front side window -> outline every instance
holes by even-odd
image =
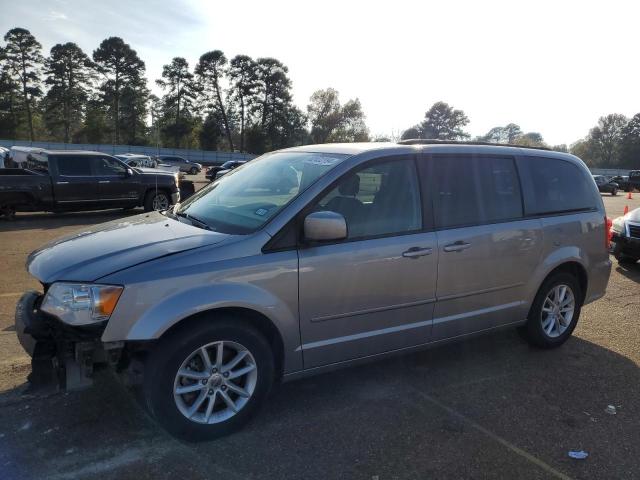
[[[126,167],[115,159],[106,157],[93,157],[95,175],[100,176],[122,176],[126,171]]]
[[[91,159],[86,156],[58,156],[57,158],[59,175],[66,176],[91,176]]]
[[[355,239],[406,233],[420,230],[422,226],[421,202],[415,163],[411,158],[394,160],[374,164],[358,171],[348,173],[339,180],[337,186],[321,199],[313,209],[317,211],[332,211],[344,215],[347,225],[348,239]]]
[[[240,234],[250,233],[260,228],[310,185],[349,156],[342,154],[328,154],[308,152],[275,152],[251,161],[233,170],[189,198],[175,213],[186,216],[203,223],[213,230],[225,233]]]

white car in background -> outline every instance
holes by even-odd
[[[19,146],[11,146],[9,155],[12,160],[17,168],[25,168],[27,163],[29,154],[35,152],[40,152],[44,149],[42,148]]]
[[[133,167],[137,167],[156,168],[156,162],[150,157],[146,155],[134,154],[126,153],[128,154],[121,154],[114,156],[128,165]]]
[[[4,147],[0,146],[0,168],[8,168],[8,164],[7,166],[6,161],[9,157],[9,149],[8,149]]]

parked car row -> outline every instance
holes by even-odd
[[[628,176],[616,175],[617,176],[597,175],[593,175],[595,181],[598,186],[599,192],[608,193],[615,196],[619,191],[632,192],[637,189],[640,190],[640,170],[636,170],[634,171],[630,171]]]
[[[233,160],[231,161],[227,161],[220,165],[213,166],[208,168],[205,174],[206,180],[213,181],[219,178],[234,169],[246,163],[246,161],[242,160]]]

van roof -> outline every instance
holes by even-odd
[[[472,153],[520,155],[524,154],[537,156],[575,158],[573,155],[540,147],[527,147],[519,145],[490,143],[469,141],[430,140],[415,139],[396,142],[333,143],[299,146],[281,150],[284,151],[291,151],[336,154],[356,155],[362,153],[372,151],[385,151],[399,154],[415,152],[448,153]]]

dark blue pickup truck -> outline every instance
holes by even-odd
[[[143,207],[146,211],[167,209],[171,205],[180,201],[179,185],[180,181],[178,174],[151,169],[132,168],[115,158],[100,152],[40,150],[30,153],[26,169],[0,169],[0,211],[6,215],[11,215],[17,211],[49,211],[53,212]]]

